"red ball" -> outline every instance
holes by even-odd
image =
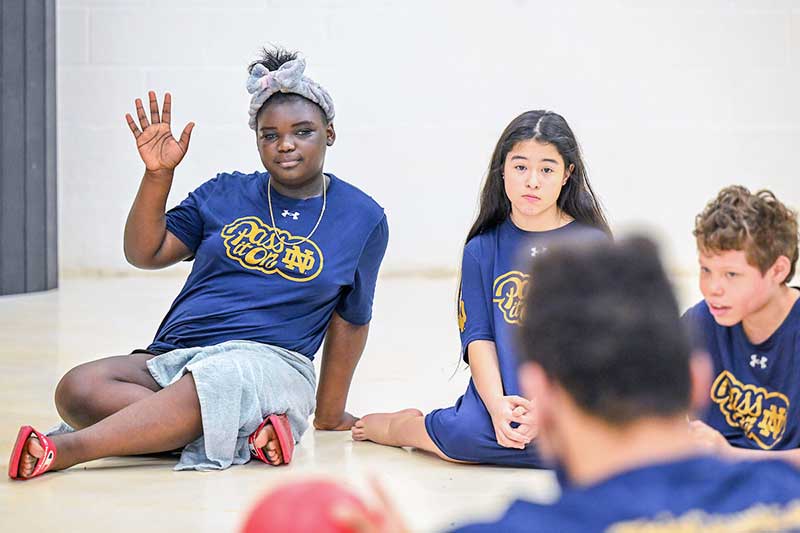
[[[334,519],[334,511],[341,506],[355,509],[367,516],[371,515],[364,503],[352,493],[334,482],[322,480],[308,480],[282,485],[264,495],[250,512],[241,533],[352,533],[352,529],[338,524]]]

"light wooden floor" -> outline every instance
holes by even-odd
[[[259,494],[280,483],[307,476],[324,476],[341,480],[365,495],[367,476],[373,474],[382,480],[415,531],[434,531],[465,521],[496,516],[517,495],[540,502],[556,498],[557,489],[551,472],[449,464],[421,453],[352,441],[349,433],[310,432],[304,436],[291,465],[277,469],[255,462],[216,473],[173,472],[171,459],[119,458],[100,460],[25,482],[0,481],[0,531],[116,531],[199,531],[234,532]],[[29,424],[43,431],[57,420],[52,393],[60,375],[79,363],[107,355],[123,354],[149,343],[162,317],[183,282],[183,278],[144,274],[136,277],[64,279],[58,290],[38,294],[0,298],[0,452],[7,458],[19,425]],[[454,279],[405,278],[380,280],[369,344],[354,381],[348,408],[355,414],[414,407],[427,411],[452,404],[465,388],[469,372],[462,368],[453,376],[458,360],[458,339],[453,310]],[[683,306],[698,296],[689,279],[680,283]]]

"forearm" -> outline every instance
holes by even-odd
[[[167,198],[172,184],[173,171],[152,171],[146,170],[127,219],[124,234],[124,250],[126,258],[131,264],[140,268],[158,268],[165,265],[161,265],[158,259],[158,255],[167,235],[165,214]]]
[[[468,347],[469,353],[469,364],[474,384],[484,404],[488,408],[504,395],[502,380],[500,372],[498,359],[494,342],[483,340],[470,342]]]
[[[365,347],[369,329],[369,325],[352,325],[334,312],[327,331],[322,356],[319,386],[317,392],[317,402],[314,426],[318,429],[337,429],[343,419],[349,390],[354,372]]]
[[[734,460],[748,461],[757,460],[783,460],[793,463],[796,467],[800,468],[800,449],[780,450],[760,450],[745,448],[740,448],[731,446],[725,451],[724,455],[728,458]]]

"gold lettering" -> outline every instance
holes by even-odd
[[[306,239],[300,240],[287,231],[273,228],[256,217],[250,216],[240,218],[223,227],[220,234],[223,239],[227,256],[247,268],[259,270],[266,274],[277,274],[286,279],[297,282],[307,282],[317,277],[322,270],[324,261],[321,250],[313,241]],[[281,257],[286,268],[279,268]]]
[[[786,428],[786,416],[789,406],[789,400],[784,394],[777,392],[768,392],[765,388],[743,383],[737,380],[730,371],[726,370],[719,374],[711,388],[710,395],[712,400],[719,405],[720,410],[725,417],[726,422],[732,427],[741,428],[745,436],[756,443],[761,449],[772,449],[782,438]]]

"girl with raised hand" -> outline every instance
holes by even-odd
[[[376,278],[387,245],[388,229],[383,209],[365,193],[323,169],[326,150],[335,140],[333,103],[327,91],[304,75],[305,61],[294,53],[265,50],[262,58],[249,66],[250,123],[265,172],[221,173],[195,190],[179,206],[164,212],[175,169],[187,153],[194,123],[187,124],[178,140],[171,135],[171,96],[167,92],[160,113],[155,93],[149,93],[149,115],[136,99],[138,122],[130,115],[125,116],[146,169],[125,227],[124,248],[129,263],[144,269],[163,268],[184,260],[193,260],[192,271],[147,349],[83,364],[66,373],[55,391],[56,406],[65,424],[47,434],[22,426],[9,465],[10,478],[25,479],[101,457],[141,454],[183,449],[177,469],[221,469],[257,458],[272,465],[287,464],[315,409],[315,375],[312,359],[325,339],[314,423],[316,429],[349,430],[356,419],[344,410],[352,375],[366,342]]]

